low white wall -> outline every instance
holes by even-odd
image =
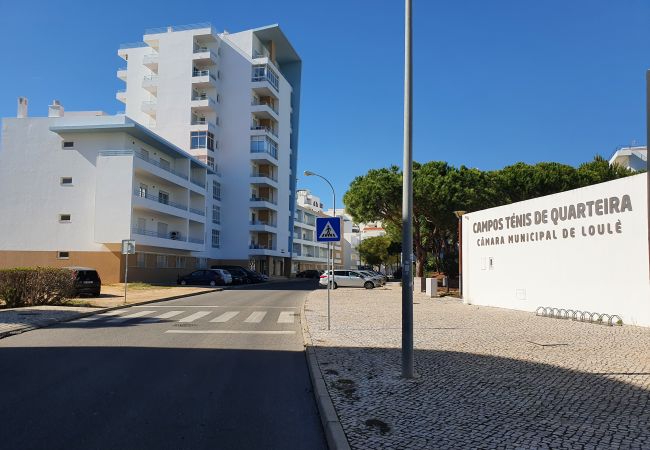
[[[530,311],[543,306],[620,315],[626,324],[650,326],[650,285],[648,261],[648,244],[647,175],[641,174],[630,177],[566,192],[467,214],[463,218],[463,294],[466,303]]]

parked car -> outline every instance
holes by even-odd
[[[225,285],[229,285],[232,284],[233,280],[232,281],[232,276],[227,270],[223,269],[210,269],[219,273],[223,279]]]
[[[371,289],[381,285],[378,280],[357,270],[334,270],[333,283],[333,288],[335,289],[339,287],[363,287],[367,289]],[[331,271],[327,271],[320,276],[319,284],[326,287],[328,283]]]
[[[207,269],[201,269],[186,275],[177,277],[177,283],[181,285],[208,285],[210,286],[225,285],[225,280],[222,274],[218,271]]]
[[[360,270],[359,272],[370,277],[374,280],[376,280],[379,285],[384,285],[385,281],[383,276],[373,271],[367,270]]]
[[[248,283],[247,276],[243,270],[229,269],[212,269],[215,270],[222,270],[230,274],[232,282],[231,284],[234,285],[239,285]]]
[[[213,269],[224,269],[230,272],[231,274],[241,278],[241,284],[258,283],[266,281],[262,275],[258,273],[245,268],[240,266],[224,265],[214,265],[210,267]]]
[[[307,278],[318,279],[321,275],[320,271],[311,269],[312,270],[305,270],[297,273],[295,277],[302,278]]]
[[[98,273],[95,269],[84,267],[65,267],[73,272],[74,280],[74,291],[73,295],[76,296],[86,295],[94,297],[99,297],[101,292],[101,280]]]

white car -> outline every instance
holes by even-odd
[[[333,285],[334,290],[338,287],[363,287],[367,289],[371,289],[382,285],[378,280],[357,270],[334,270]],[[319,284],[326,287],[328,282],[331,271],[327,271],[321,275],[319,280]]]
[[[225,285],[229,285],[232,284],[232,277],[230,273],[226,270],[222,269],[209,269],[220,274],[224,281]]]

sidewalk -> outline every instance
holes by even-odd
[[[98,298],[86,298],[74,299],[73,302],[82,306],[39,306],[22,308],[0,309],[0,339],[11,335],[18,334],[34,329],[48,326],[58,322],[69,321],[83,316],[113,309],[117,309],[138,304],[167,300],[223,290],[219,288],[212,288],[175,286],[171,287],[161,286],[154,286],[150,289],[135,289],[127,290],[127,303],[124,303],[124,289],[123,284],[102,286],[102,295]]]
[[[311,293],[306,302],[305,317],[320,368],[351,447],[359,449],[480,448],[650,448],[650,329],[632,326],[612,327],[539,317],[531,313],[466,305],[453,298],[429,299],[420,294],[415,295],[414,316],[415,367],[419,377],[413,380],[401,379],[401,286],[395,284],[379,289],[337,289],[331,294],[332,328],[328,333],[326,291],[322,289]]]

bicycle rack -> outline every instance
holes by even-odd
[[[537,316],[561,319],[600,324],[611,326],[617,325],[622,326],[623,322],[620,316],[594,312],[576,310],[550,307],[540,306],[535,310],[535,315]]]

